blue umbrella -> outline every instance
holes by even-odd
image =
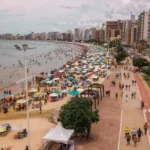
[[[60,83],[63,85],[67,85],[67,83],[63,81],[63,82]]]
[[[54,93],[59,94],[60,94],[60,91],[56,90],[55,89]]]
[[[88,82],[86,81],[82,81],[82,84],[88,84]]]
[[[72,90],[67,93],[70,95],[75,96],[79,95],[79,92],[75,90]]]

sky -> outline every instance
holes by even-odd
[[[80,28],[101,27],[103,23],[107,20],[119,20],[117,19],[125,20],[130,18],[131,12],[136,15],[143,11],[148,11],[150,8],[150,0],[0,0],[0,34],[7,33],[11,33],[16,34],[18,33],[23,34],[33,32],[46,32],[55,31],[62,32],[68,30],[72,30],[79,27]]]

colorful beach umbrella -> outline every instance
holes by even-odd
[[[1,126],[0,129],[0,133],[6,132],[6,128]]]
[[[67,93],[72,96],[76,96],[80,94],[79,93],[77,90],[72,90]]]

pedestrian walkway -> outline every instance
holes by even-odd
[[[128,127],[129,127],[131,131],[134,127],[136,129],[141,128],[143,131],[143,126],[145,122],[143,114],[143,110],[141,110],[140,103],[141,99],[139,91],[137,87],[138,86],[133,85],[132,87],[132,80],[135,80],[133,73],[130,72],[130,79],[124,79],[126,78],[122,77],[122,83],[125,85],[131,85],[130,91],[125,88],[124,88],[123,92],[122,109],[121,129],[120,140],[118,150],[134,150],[132,149],[141,150],[148,150],[150,147],[147,135],[142,136],[141,141],[137,143],[137,147],[135,149],[134,144],[132,140],[131,143],[128,147],[125,137],[125,128]],[[131,98],[131,95],[132,91],[136,92],[136,98],[134,99]],[[128,100],[126,103],[125,96],[128,95]],[[122,70],[122,73],[126,73],[129,71]]]

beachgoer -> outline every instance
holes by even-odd
[[[118,95],[117,91],[115,95],[116,99],[117,101]]]
[[[144,126],[144,130],[145,136],[147,134],[148,126],[147,122],[145,122]]]
[[[127,145],[127,146],[130,145],[131,137],[130,133],[129,135],[128,133],[126,137]]]
[[[28,146],[26,146],[25,150],[29,150]]]
[[[137,131],[134,127],[131,132],[132,137],[132,141],[133,140],[137,133]]]
[[[137,146],[137,142],[138,140],[136,135],[133,137],[134,147]]]
[[[127,126],[125,129],[125,139],[126,137],[130,132],[130,130]]]
[[[128,95],[126,94],[125,99],[126,103],[128,100]]]
[[[140,141],[141,137],[143,134],[142,130],[139,128],[137,131],[138,139],[138,143]]]

